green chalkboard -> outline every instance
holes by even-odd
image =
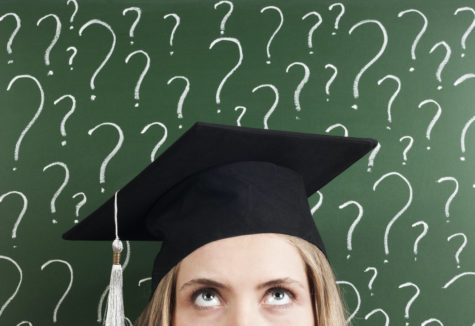
[[[351,314],[352,325],[474,325],[475,256],[475,172],[475,125],[475,42],[473,1],[414,0],[355,0],[338,2],[307,0],[174,1],[154,0],[122,1],[68,1],[0,0],[0,325],[98,325],[104,310],[103,294],[108,284],[111,265],[111,242],[67,242],[60,235],[103,203],[159,155],[196,121],[281,130],[376,138],[381,145],[309,199],[315,221],[321,231],[333,267]],[[147,304],[152,261],[161,243],[127,242],[124,279],[126,316],[133,322]]]

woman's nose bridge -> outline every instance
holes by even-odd
[[[260,303],[255,301],[255,299],[248,297],[240,297],[233,301],[229,310],[229,321],[228,326],[266,326],[265,320],[261,314],[261,308]]]

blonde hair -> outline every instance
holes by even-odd
[[[315,319],[315,325],[322,326],[346,326],[351,324],[346,322],[348,311],[346,304],[341,294],[332,269],[327,259],[319,248],[309,242],[298,237],[284,234],[277,234],[290,242],[299,252],[306,266],[306,271],[310,287],[310,291]],[[175,289],[178,271],[180,262],[170,270],[162,279],[159,283],[154,293],[152,298],[136,322],[136,326],[171,326],[175,302]]]

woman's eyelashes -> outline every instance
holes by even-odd
[[[282,309],[282,308],[286,308],[292,304],[295,299],[294,293],[290,290],[284,287],[279,286],[271,288],[266,291],[266,299],[264,303],[267,305]],[[221,299],[218,291],[212,288],[202,288],[193,292],[190,299],[193,305],[199,309],[208,309],[213,307],[219,305]]]

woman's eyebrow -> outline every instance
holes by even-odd
[[[229,289],[228,285],[215,281],[211,279],[203,278],[199,278],[197,279],[193,279],[187,282],[181,287],[179,291],[181,291],[185,288],[192,285],[203,285],[223,289]],[[272,286],[290,284],[295,284],[304,289],[304,287],[301,283],[296,280],[289,277],[284,277],[286,278],[282,278],[274,279],[260,284],[255,288],[259,290],[263,288]]]

